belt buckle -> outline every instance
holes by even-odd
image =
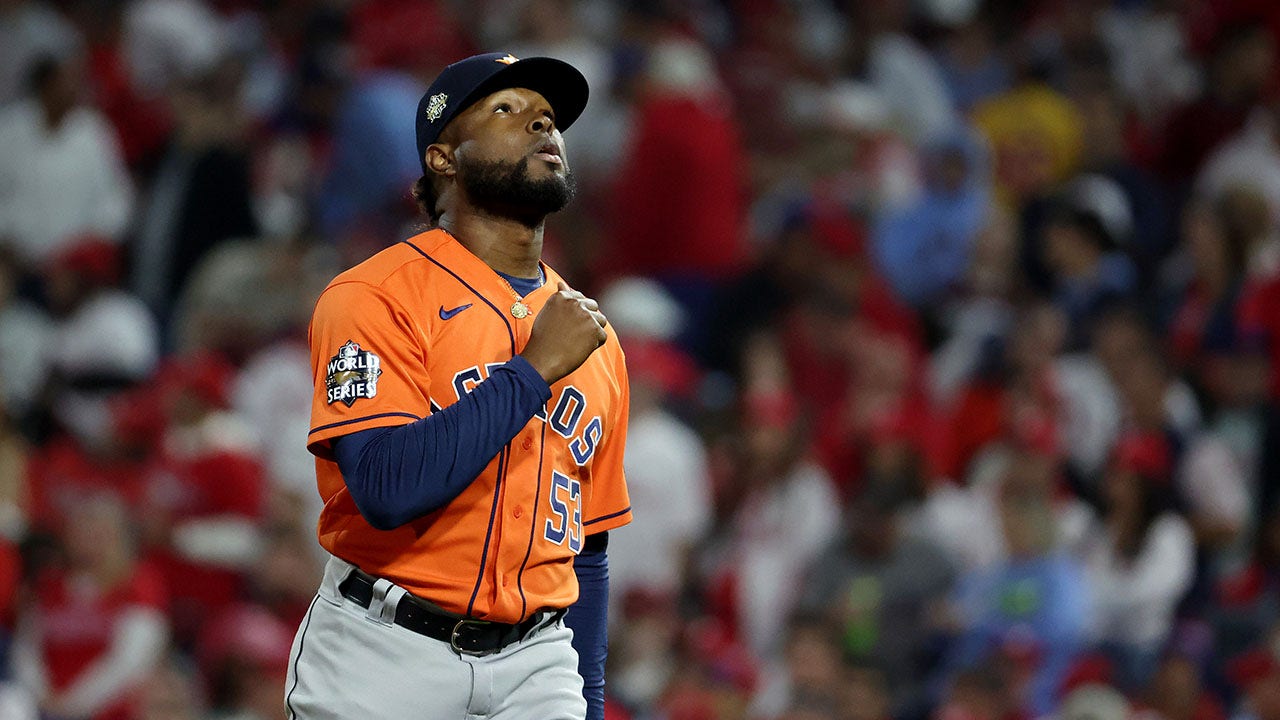
[[[479,620],[468,618],[461,618],[456,623],[451,633],[450,640],[450,644],[453,650],[458,653],[477,657],[491,654],[495,650],[471,650],[460,647],[458,643],[460,633],[464,627],[468,625],[475,626],[482,626],[491,624],[490,621]]]

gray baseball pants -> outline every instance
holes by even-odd
[[[294,640],[285,689],[286,712],[290,720],[403,720],[584,720],[586,708],[571,631],[560,620],[532,631],[528,636],[496,653],[483,656],[460,654],[445,643],[391,623],[385,619],[394,617],[394,605],[375,600],[368,610],[343,597],[337,588],[353,566],[333,556],[327,563],[321,586]]]

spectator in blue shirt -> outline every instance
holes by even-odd
[[[1082,568],[1076,560],[1053,551],[1052,472],[1025,452],[1014,453],[999,490],[1002,525],[1010,553],[1008,559],[988,568],[979,569],[960,579],[958,602],[964,628],[954,644],[947,665],[954,670],[977,667],[996,661],[1013,662],[1023,708],[1040,717],[1052,713],[1061,683],[1081,649],[1088,617],[1088,593]]]
[[[976,237],[987,221],[990,204],[990,176],[987,150],[979,136],[965,127],[943,137],[924,151],[926,188],[916,202],[886,214],[875,227],[873,249],[879,267],[900,297],[914,307],[924,307],[942,298],[965,278]]]

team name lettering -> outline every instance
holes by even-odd
[[[585,393],[571,384],[561,390],[560,394],[535,412],[535,418],[547,423],[554,432],[569,440],[570,453],[578,466],[584,466],[590,461],[604,434],[603,422],[599,416],[593,416],[583,424],[583,420],[588,403]],[[503,363],[490,363],[482,367],[473,366],[454,374],[453,388],[458,399],[471,391]]]

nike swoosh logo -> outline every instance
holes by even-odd
[[[452,309],[447,311],[442,305],[439,311],[439,315],[442,320],[448,320],[472,306],[473,305],[469,303]]]

